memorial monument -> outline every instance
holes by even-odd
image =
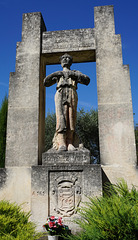
[[[32,214],[32,218],[37,224],[38,230],[42,230],[42,226],[45,222],[48,215],[53,215],[64,216],[64,221],[73,231],[77,230],[72,221],[77,215],[76,208],[82,204],[86,200],[86,196],[97,196],[102,194],[102,186],[107,181],[114,183],[120,178],[124,178],[130,187],[132,184],[137,185],[138,179],[132,105],[129,69],[128,65],[123,65],[122,56],[121,36],[115,34],[114,17],[114,13],[113,6],[99,6],[94,9],[95,28],[79,29],[47,32],[41,13],[27,13],[23,15],[22,38],[21,42],[17,42],[16,65],[15,72],[10,74],[10,79],[8,105],[7,138],[6,147],[6,161],[5,168],[0,170],[0,199],[6,199],[19,204],[23,203],[24,210],[30,210]],[[101,165],[90,164],[90,159],[89,150],[82,148],[78,148],[75,144],[75,135],[74,131],[75,121],[75,115],[72,114],[72,110],[76,112],[77,97],[76,90],[76,83],[89,84],[89,78],[77,71],[71,71],[69,67],[72,58],[63,54],[68,54],[72,57],[74,62],[96,62],[98,98],[98,110],[99,130],[100,152]],[[45,88],[43,82],[45,78],[45,85],[57,82],[56,105],[57,125],[53,146],[57,150],[44,153],[45,114]],[[63,71],[46,76],[45,66],[51,64],[59,64],[59,56],[63,65]],[[65,67],[63,60],[68,62]],[[70,106],[71,98],[74,102]],[[67,81],[64,87],[60,87]],[[60,96],[60,90],[64,94]]]

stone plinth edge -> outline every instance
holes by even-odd
[[[67,164],[65,163],[72,164],[82,164],[82,165],[86,164],[90,164],[90,151],[86,149],[82,149],[84,150],[73,151],[57,152],[59,151],[48,152],[44,152],[42,155],[42,165],[47,165],[51,164],[56,165],[60,163],[62,163]]]

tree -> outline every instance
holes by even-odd
[[[99,163],[100,158],[99,153],[99,141],[98,122],[98,111],[93,109],[92,109],[89,111],[85,112],[84,109],[80,109],[78,113],[77,112],[76,130],[77,133],[80,139],[80,143],[81,141],[84,145],[84,147],[90,150],[91,158],[94,163]]]
[[[108,195],[104,195],[103,197],[95,198],[89,198],[88,202],[79,210],[80,217],[77,221],[82,230],[78,235],[69,237],[70,240],[120,240],[138,240],[138,191],[133,186],[130,191],[126,183],[123,179],[122,181],[115,185],[110,185],[108,188]]]
[[[46,118],[45,121],[45,151],[48,151],[51,147],[52,149],[52,139],[53,139],[56,127],[56,117],[55,113],[49,114],[51,113],[48,113]]]
[[[85,112],[84,109],[80,109],[78,113],[77,112],[76,131],[80,139],[80,142],[84,144],[84,148],[85,147],[90,150],[91,158],[93,162],[99,163],[99,143],[98,124],[98,111],[96,110],[91,109],[89,112]],[[45,149],[46,151],[52,147],[52,140],[55,132],[56,126],[56,116],[57,115],[48,113],[48,114],[45,121]]]
[[[0,167],[4,167],[5,165],[5,158],[6,142],[6,134],[7,124],[7,120],[8,104],[8,99],[6,95],[4,99],[2,102],[0,110]]]

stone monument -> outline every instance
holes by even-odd
[[[102,185],[105,181],[109,181],[114,184],[120,177],[125,179],[130,187],[132,184],[137,185],[138,179],[132,105],[130,84],[129,67],[123,64],[122,57],[122,48],[120,35],[115,34],[113,6],[99,6],[94,9],[95,28],[93,28],[47,32],[41,13],[28,13],[23,15],[22,38],[21,42],[17,42],[16,65],[15,72],[10,74],[10,79],[8,105],[7,138],[6,149],[6,161],[5,168],[0,170],[0,199],[6,199],[14,202],[15,201],[19,204],[24,203],[24,210],[31,210],[32,218],[37,224],[38,230],[42,230],[42,226],[45,222],[48,215],[55,215],[64,216],[66,222],[73,231],[77,228],[70,221],[77,216],[76,208],[86,200],[86,196],[94,196],[101,195],[102,191]],[[71,119],[72,113],[69,112],[69,102],[63,106],[57,106],[57,129],[55,134],[58,136],[58,141],[53,141],[59,143],[56,152],[50,152],[44,153],[45,111],[45,88],[43,84],[43,80],[46,74],[45,69],[46,65],[59,63],[59,57],[66,53],[72,55],[74,63],[83,62],[96,62],[97,78],[99,132],[101,165],[96,165],[90,164],[90,160],[89,151],[83,148],[76,151],[58,151],[59,150],[71,149],[76,148],[74,141],[74,130],[75,118]],[[82,75],[78,72],[67,71],[61,71],[58,78],[57,74],[52,78],[54,82],[59,80],[58,85],[64,79],[68,79],[66,75],[71,74],[70,79],[87,84],[89,80],[87,76]],[[68,130],[59,132],[59,125],[62,121],[58,119],[61,110],[67,110],[72,125],[69,129],[67,123],[61,129],[66,129]],[[74,105],[70,109],[76,108],[77,95],[71,81],[71,88],[65,87],[63,96],[70,96],[69,92],[74,92]],[[45,78],[45,84],[51,83],[51,76]],[[62,100],[57,93],[57,95],[59,102]],[[71,137],[67,137],[67,131]]]

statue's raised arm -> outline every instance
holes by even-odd
[[[54,85],[57,81],[58,83],[58,79],[59,80],[62,75],[63,77],[63,72],[62,71],[58,71],[56,72],[51,74],[47,76],[44,80],[44,86],[47,87]]]
[[[78,83],[82,84],[87,85],[90,83],[90,78],[86,75],[80,72],[80,71],[75,70],[71,71],[74,72],[75,76],[76,76],[77,82]]]
[[[69,69],[72,64],[72,58],[69,54],[65,54],[60,58],[62,69],[63,67],[63,71],[58,71],[47,76],[44,80],[44,85],[47,87],[51,86],[56,83],[57,83],[57,88],[56,86],[57,91],[55,95],[56,120],[56,131],[53,140],[53,149],[55,149],[59,151],[67,151],[65,150],[73,151],[77,150],[79,146],[79,142],[77,136],[75,132],[76,119],[77,111],[77,106],[78,98],[76,88],[77,90],[77,84],[80,83],[86,85],[88,85],[90,81],[90,78],[84,74],[79,71]]]

